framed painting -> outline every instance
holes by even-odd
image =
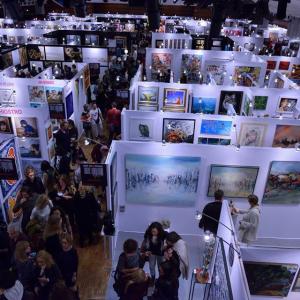
[[[229,136],[231,135],[232,121],[230,120],[210,120],[202,119],[200,131],[201,136],[202,135],[215,136]]]
[[[182,54],[181,74],[185,74],[185,75],[187,79],[187,83],[200,83],[201,71],[201,67],[202,55],[194,54]]]
[[[297,274],[296,279],[293,286],[292,291],[295,292],[300,292],[300,269],[299,269]]]
[[[185,107],[186,102],[187,90],[185,89],[175,89],[165,88],[164,91],[164,95],[163,106],[166,107],[176,107],[181,108]]]
[[[279,64],[279,68],[277,69],[281,70],[285,70],[287,71],[289,69],[290,63],[289,61],[280,61]]]
[[[164,48],[164,40],[156,40],[155,43],[155,47],[158,48]]]
[[[139,86],[138,89],[138,103],[141,105],[149,105],[151,106],[158,105],[159,93],[159,87],[151,87]]]
[[[138,118],[130,118],[129,121],[129,140],[142,141],[150,141],[154,139],[154,129],[155,119],[145,118],[142,119]]]
[[[193,206],[198,198],[198,186],[201,157],[196,157],[144,155],[127,154],[125,157],[125,180],[126,202],[136,204],[142,204],[168,206],[185,207]]]
[[[262,202],[266,204],[300,204],[300,161],[271,161],[270,167],[265,188],[264,196],[263,197]]]
[[[260,76],[261,68],[259,67],[240,66],[236,66],[234,70],[233,79],[233,81],[236,85],[241,86],[246,86],[248,87],[255,86],[258,82]]]
[[[44,87],[42,86],[28,86],[29,98],[29,102],[36,103],[46,103],[46,99]]]
[[[1,116],[0,119],[0,134],[13,134],[12,120],[11,117],[7,117]]]
[[[50,122],[46,128],[46,134],[47,142],[49,142],[52,138],[53,136],[52,125]]]
[[[43,160],[34,160],[26,159],[22,159],[21,162],[21,164],[23,172],[24,174],[25,169],[29,166],[33,167],[35,171],[37,177],[42,177],[41,165],[42,161]]]
[[[45,88],[46,98],[48,103],[62,103],[63,101],[63,88],[61,87],[51,87],[49,86]]]
[[[23,118],[15,117],[14,119],[17,136],[22,138],[27,137],[38,137],[37,118]]]
[[[215,113],[217,99],[215,98],[197,97],[192,97],[192,101],[191,112],[194,113],[213,114]]]
[[[298,99],[292,98],[282,97],[284,98],[280,98],[277,109],[277,112],[282,113],[293,113],[293,112],[296,107]]]
[[[263,145],[265,133],[267,128],[267,124],[253,123],[242,123],[240,132],[239,137],[239,145],[242,146],[251,146],[258,147]]]
[[[217,138],[213,138],[199,137],[198,140],[198,144],[214,145],[218,145],[227,146],[231,144],[231,139]]]
[[[256,110],[266,110],[268,100],[268,96],[255,96],[254,99],[254,105],[253,109]]]
[[[296,144],[300,142],[300,126],[288,125],[277,125],[276,128],[272,147],[293,148],[294,148]]]
[[[223,63],[219,61],[211,61],[207,60],[206,62],[205,69],[206,83],[209,83],[213,81],[216,85],[223,85],[224,83],[225,76],[226,72],[226,66],[223,61]]]
[[[229,108],[230,108],[230,104],[232,105],[237,115],[239,115],[240,114],[243,97],[243,92],[241,91],[221,91],[220,97],[219,108],[219,112],[217,113],[221,114],[226,115]]]
[[[268,60],[267,63],[267,69],[270,70],[274,70],[276,67],[277,61]]]
[[[166,76],[171,68],[172,60],[172,54],[168,53],[152,53],[151,72],[151,76],[152,80],[157,80],[159,75]]]
[[[20,154],[22,158],[41,158],[41,154],[40,143],[38,138],[27,138],[25,139],[18,139],[19,149]]]
[[[244,261],[244,267],[250,292],[251,295],[262,296],[283,297],[287,297],[291,288],[294,279],[298,268],[298,264],[292,264],[261,262],[250,262]]]
[[[231,198],[247,198],[251,194],[253,194],[259,169],[259,167],[249,166],[234,166],[216,165],[212,165],[211,170],[208,189],[207,197],[213,197],[216,190],[220,189],[224,191],[224,196]]]
[[[300,84],[300,64],[293,64],[291,74],[290,72],[290,76],[289,78],[294,82],[298,84]]]
[[[163,127],[162,140],[165,141],[169,143],[190,143],[192,144],[194,140],[195,120],[193,119],[176,119],[164,118],[163,121]]]

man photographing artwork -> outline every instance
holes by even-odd
[[[224,192],[221,190],[216,190],[214,194],[215,201],[213,202],[208,203],[204,208],[202,213],[202,217],[199,223],[199,227],[203,229],[205,231],[203,232],[208,231],[216,235],[217,233],[219,221],[220,216],[222,207],[222,203],[224,195]]]

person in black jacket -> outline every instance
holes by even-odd
[[[6,270],[10,268],[11,264],[11,257],[12,255],[10,247],[10,241],[9,236],[7,232],[7,229],[6,224],[1,222],[0,227],[0,273],[4,270]]]
[[[63,251],[60,254],[58,258],[58,265],[62,274],[64,280],[67,287],[71,288],[74,291],[76,291],[77,270],[78,268],[78,255],[76,249],[73,247],[72,242],[72,236],[66,233],[61,235],[61,243]]]
[[[31,166],[27,166],[25,170],[25,179],[23,182],[23,186],[29,188],[31,193],[34,194],[41,194],[45,193],[45,188],[42,181],[40,177],[37,177],[35,173],[35,169]]]
[[[98,216],[99,206],[95,197],[93,193],[86,190],[86,188],[80,183],[78,190],[75,194],[74,199],[74,208],[77,226],[78,226],[80,247],[83,247],[86,239],[88,239],[90,244],[93,242],[93,232],[98,222]]]
[[[152,296],[152,300],[178,300],[178,296],[179,282],[177,275],[174,271],[174,269],[172,263],[168,261],[166,261],[161,264],[159,269],[160,271],[160,275],[158,279],[156,280],[155,284],[155,288],[154,292]]]
[[[60,129],[59,130],[54,136],[56,140],[56,154],[60,156],[64,156],[70,153],[71,147],[71,139],[70,137],[68,127],[69,129],[69,125],[67,121],[63,121],[60,125]]]
[[[207,204],[204,208],[202,217],[199,223],[199,227],[204,229],[204,231],[208,231],[216,235],[217,233],[218,228],[218,224],[222,207],[222,202],[224,194],[223,190],[218,190],[214,192],[215,201]]]

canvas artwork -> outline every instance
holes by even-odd
[[[299,268],[294,285],[292,289],[293,292],[300,292],[300,270]]]
[[[268,96],[255,96],[254,99],[254,110],[266,110],[268,100]]]
[[[155,43],[155,47],[158,48],[164,48],[164,40],[156,40]]]
[[[273,161],[271,164],[266,184],[264,195],[262,201],[267,204],[300,204],[300,161]]]
[[[18,137],[38,137],[37,119],[35,118],[20,118],[16,117],[14,118],[16,131]]]
[[[162,140],[164,140],[169,143],[193,143],[194,138],[195,120],[187,119],[172,119],[164,118],[163,121],[163,129]]]
[[[198,140],[198,144],[214,145],[218,145],[227,146],[231,144],[231,139],[219,138],[213,138],[199,137]]]
[[[1,116],[0,119],[0,134],[13,134],[13,130],[11,117],[5,117]]]
[[[159,87],[151,87],[139,86],[138,89],[138,103],[142,105],[156,105],[158,104],[159,94]]]
[[[210,120],[202,119],[201,125],[200,132],[201,135],[220,136],[229,136],[231,135],[232,121],[228,120]]]
[[[292,51],[292,57],[297,57],[298,52],[299,50],[299,46],[300,46],[299,42],[291,42],[289,46]]]
[[[43,86],[28,86],[29,97],[29,101],[35,103],[44,103],[46,102],[46,98],[45,91]]]
[[[215,113],[217,99],[215,98],[197,97],[193,97],[192,99],[192,103],[191,112],[194,113],[213,114]]]
[[[23,172],[24,174],[24,170],[29,166],[33,167],[35,171],[36,176],[41,178],[42,177],[41,164],[42,160],[36,160],[22,159],[21,162],[21,164]]]
[[[198,197],[198,185],[201,157],[191,157],[143,155],[126,154],[125,159],[126,196],[127,203],[169,206],[186,207],[193,206]]]
[[[290,62],[288,61],[280,61],[279,64],[279,70],[288,70],[290,65]]]
[[[284,87],[284,82],[285,84],[284,80],[277,76],[278,77],[274,79],[274,86],[272,87],[277,88],[279,88],[280,89]]]
[[[249,288],[251,295],[263,296],[282,297],[287,297],[291,288],[295,276],[298,269],[298,265],[296,264],[271,263],[267,262],[244,262],[244,266]]]
[[[183,54],[182,56],[181,73],[186,75],[187,79],[187,83],[199,83],[200,79],[201,72],[201,67],[202,55],[190,54]]]
[[[59,103],[63,102],[63,88],[59,87],[45,87],[45,91],[46,97],[48,103]]]
[[[277,112],[282,113],[293,113],[294,109],[296,108],[297,102],[298,99],[293,98],[289,98],[283,97],[285,98],[280,98],[277,110]]]
[[[300,126],[286,125],[277,125],[276,128],[272,147],[293,148],[294,148],[296,144],[300,142]]]
[[[22,158],[41,158],[41,153],[39,139],[37,138],[27,138],[25,139],[19,139],[18,141],[20,154]]]
[[[276,67],[277,61],[272,61],[268,60],[267,63],[267,69],[270,70],[274,70]]]
[[[219,114],[227,114],[227,111],[229,107],[229,104],[232,104],[233,108],[234,108],[237,115],[239,115],[240,114],[243,97],[243,92],[241,91],[221,91],[220,97],[219,110]]]
[[[213,62],[209,63],[207,63],[205,68],[206,74],[206,82],[209,83],[213,81],[218,85],[223,85],[226,72],[226,65],[221,63]]]
[[[7,52],[9,53],[2,54],[0,58],[1,60],[1,65],[0,63],[1,70],[3,70],[13,65],[13,59],[12,52]]]
[[[65,47],[64,49],[64,53],[65,61],[70,61],[81,62],[82,60],[82,52],[81,48],[77,47]]]
[[[41,46],[30,44],[32,45],[27,45],[27,52],[29,60],[44,60],[45,58],[45,51],[43,46]]]
[[[300,83],[300,64],[293,64],[291,73],[289,78],[293,81],[299,85]]]
[[[26,47],[22,47],[18,49],[20,59],[20,63],[21,67],[22,67],[28,64],[28,60],[27,56]]]
[[[258,67],[238,66],[236,68],[235,66],[233,77],[233,82],[239,86],[246,86],[248,87],[255,86],[258,82],[260,75],[261,69],[262,68]]]
[[[166,75],[171,68],[172,60],[172,54],[168,53],[152,53],[152,61],[151,66],[152,64],[151,72],[151,76],[152,80],[156,80],[159,75],[159,74]]]
[[[142,118],[144,119],[134,118],[130,118],[129,123],[129,140],[145,141],[149,141],[154,139],[154,124],[155,120],[154,119],[150,119]]]
[[[213,197],[216,190],[220,189],[224,191],[224,196],[232,198],[247,198],[251,194],[253,194],[255,186],[259,168],[250,166],[234,166],[216,165],[212,165],[211,170],[208,191],[208,196]]]
[[[185,89],[173,89],[165,88],[164,91],[164,97],[163,106],[179,107],[185,107],[187,90]]]
[[[267,126],[266,124],[254,123],[242,123],[239,138],[239,142],[240,146],[255,146],[255,147],[259,146],[263,146],[265,131],[266,133]]]
[[[16,105],[16,94],[15,90],[11,89],[0,89],[0,106],[9,106],[11,107]]]
[[[269,32],[269,38],[272,43],[276,43],[278,41],[279,33],[277,32]]]

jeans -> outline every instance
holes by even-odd
[[[151,277],[155,277],[155,270],[156,263],[157,261],[157,265],[159,269],[159,266],[162,262],[163,258],[162,256],[152,255],[150,255],[149,258],[149,265]]]

